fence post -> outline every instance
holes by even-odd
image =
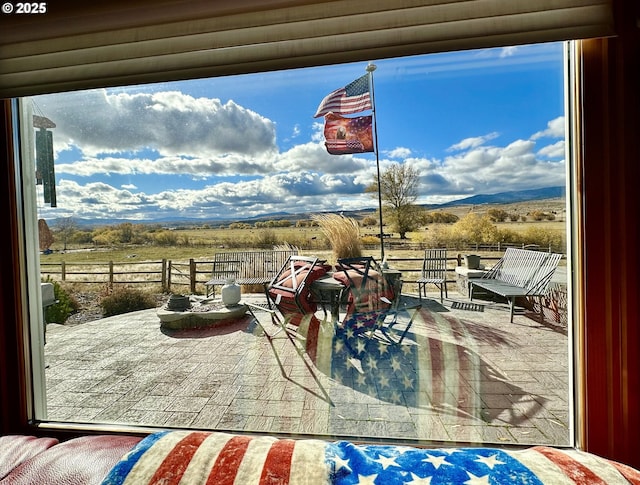
[[[196,289],[196,265],[195,261],[192,257],[190,260],[190,281],[191,293],[195,295]]]
[[[163,258],[160,262],[160,285],[162,288],[163,292],[167,290],[167,260]]]
[[[172,261],[170,260],[168,261],[167,278],[167,292],[171,292],[171,286],[172,266]]]
[[[109,282],[111,286],[113,286],[114,280],[114,266],[113,261],[109,261]]]
[[[64,281],[66,280],[66,263],[67,262],[63,261],[61,263],[61,280]]]

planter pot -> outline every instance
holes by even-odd
[[[480,265],[480,256],[478,255],[465,255],[464,257],[467,268],[472,269],[479,269]]]
[[[183,311],[191,307],[189,297],[182,295],[174,294],[170,296],[168,303],[168,309],[175,311]]]

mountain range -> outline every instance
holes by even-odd
[[[493,194],[480,194],[442,204],[437,207],[443,207],[441,208],[462,205],[467,205],[471,204],[475,205],[488,204],[507,204],[512,203],[565,197],[567,189],[563,186],[550,187],[539,189],[533,189],[518,191],[512,191]]]

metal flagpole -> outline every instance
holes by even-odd
[[[373,73],[378,67],[370,61],[365,70],[369,73],[370,92],[371,94],[372,114],[374,137],[374,149],[376,157],[377,177],[378,198],[379,210],[379,223],[380,231],[379,235],[380,239],[381,257],[381,262],[385,261],[384,242],[383,217],[382,210],[381,179],[379,158],[378,149],[377,124],[376,116],[374,92]]]

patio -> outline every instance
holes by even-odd
[[[444,441],[505,444],[543,444],[561,446],[570,444],[569,345],[565,328],[540,323],[538,314],[519,312],[509,324],[509,306],[452,298],[441,303],[435,293],[426,300],[403,345],[391,346],[374,341],[366,341],[366,357],[356,367],[334,336],[330,317],[317,313],[322,322],[311,352],[304,353],[306,364],[282,332],[271,343],[250,314],[231,323],[206,329],[161,331],[157,310],[140,311],[74,326],[48,325],[45,349],[48,420],[157,427],[184,427],[339,438]],[[254,313],[268,331],[273,327],[267,312]],[[243,300],[264,300],[264,294],[244,294]],[[417,300],[415,294],[402,297]]]

